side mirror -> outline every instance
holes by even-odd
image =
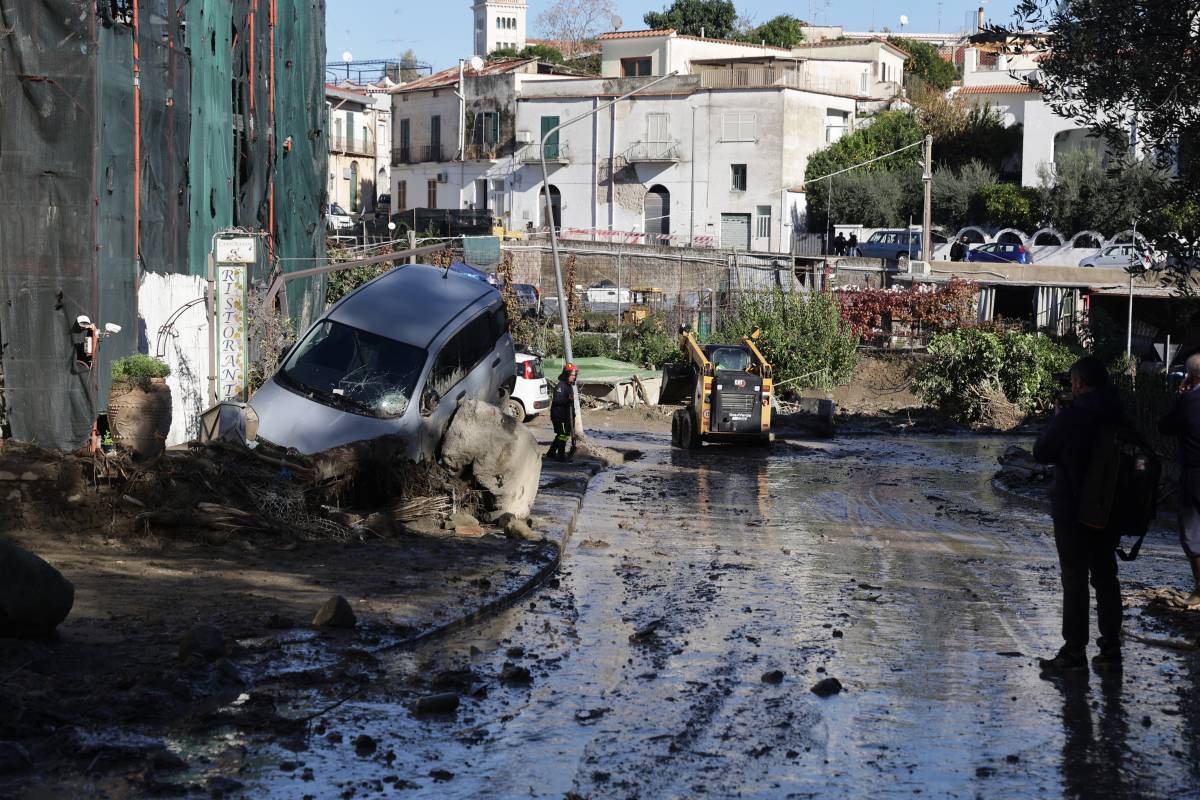
[[[440,396],[433,388],[426,388],[422,394],[420,405],[420,414],[428,416],[436,409],[440,402]]]

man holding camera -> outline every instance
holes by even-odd
[[[1097,435],[1104,426],[1122,423],[1123,412],[1103,363],[1092,355],[1080,359],[1069,369],[1070,393],[1059,401],[1055,415],[1035,443],[1033,454],[1038,462],[1055,464],[1054,481],[1051,490],[1051,510],[1063,589],[1063,646],[1055,657],[1039,661],[1044,677],[1088,670],[1086,654],[1089,624],[1089,577],[1096,594],[1100,653],[1092,659],[1097,671],[1121,668],[1121,629],[1123,609],[1117,573],[1116,542],[1104,534],[1081,526],[1078,519],[1082,490]]]
[[[1200,353],[1188,357],[1186,364],[1186,376],[1180,386],[1179,393],[1167,415],[1159,423],[1160,434],[1178,436],[1178,459],[1180,471],[1180,491],[1178,509],[1181,544],[1191,565],[1194,581],[1194,591],[1184,602],[1188,608],[1200,608],[1200,390]]]

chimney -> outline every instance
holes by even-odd
[[[984,14],[985,10],[983,6],[979,6],[977,12],[977,33],[981,33],[983,30],[985,22]]]
[[[963,65],[964,85],[966,82],[966,76],[977,71],[979,56],[979,51],[975,48],[966,48],[963,54]]]

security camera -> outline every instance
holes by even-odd
[[[119,325],[111,322],[105,324],[104,329],[107,334],[115,334],[119,333],[123,328]]]
[[[76,320],[76,325],[81,328],[85,328],[92,325],[91,321],[89,317],[85,315],[79,315]]]

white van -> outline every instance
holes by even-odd
[[[287,354],[281,367],[251,398],[250,404],[259,418],[258,440],[308,454],[362,440],[398,434],[409,437],[406,455],[415,460],[433,460],[450,419],[461,399],[478,399],[503,407],[515,384],[515,353],[499,291],[486,283],[427,265],[401,266],[360,287],[327,310]]]

